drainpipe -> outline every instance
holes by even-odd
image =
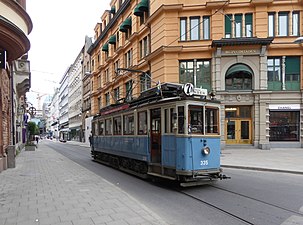
[[[12,145],[13,145],[17,144],[15,142],[15,120],[14,103],[14,79],[12,78],[14,78],[13,74],[14,76],[13,67],[13,62],[11,65],[11,72],[10,70],[11,78],[11,128],[12,132],[11,133]]]

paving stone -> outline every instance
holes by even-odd
[[[38,150],[31,152],[22,151],[16,159],[16,168],[6,170],[0,173],[0,225],[88,225],[109,224],[113,225],[117,224],[121,225],[126,224],[165,224],[163,220],[118,187],[110,183],[101,177],[56,152],[41,142]]]

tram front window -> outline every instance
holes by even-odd
[[[191,131],[189,132],[196,134],[204,134],[203,123],[203,107],[199,106],[189,106],[189,122],[191,129]]]

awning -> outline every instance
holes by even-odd
[[[139,7],[137,8],[141,11],[143,11],[147,12],[149,7],[147,6],[149,6],[148,1],[149,0],[141,0],[141,1],[138,5]]]
[[[112,6],[110,12],[110,13],[115,14],[116,11],[115,6]]]
[[[110,36],[108,43],[111,44],[115,44],[116,42],[116,35],[111,35],[113,36]]]
[[[103,45],[102,50],[103,51],[109,52],[108,51],[108,43],[107,43]]]
[[[139,11],[139,6],[138,4],[134,10],[134,14],[135,16],[139,16],[139,17],[143,16],[144,12],[140,10]]]
[[[131,17],[129,17],[124,21],[123,26],[124,27],[127,29],[131,28],[132,24],[132,22]]]
[[[232,66],[227,70],[226,75],[226,77],[236,72],[240,72],[240,71],[248,73],[252,75],[253,75],[253,72],[247,65],[243,64],[236,64]]]

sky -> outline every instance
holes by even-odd
[[[94,37],[94,28],[97,23],[101,21],[101,17],[105,10],[110,10],[110,0],[27,0],[27,12],[31,18],[33,25],[33,29],[29,36],[31,47],[28,56],[31,67],[31,90],[27,95],[27,99],[37,108],[38,106],[37,95],[52,94],[55,87],[59,87],[59,83],[67,68],[72,64],[83,47],[86,34],[90,37]],[[41,97],[41,107],[44,100],[45,96]]]

